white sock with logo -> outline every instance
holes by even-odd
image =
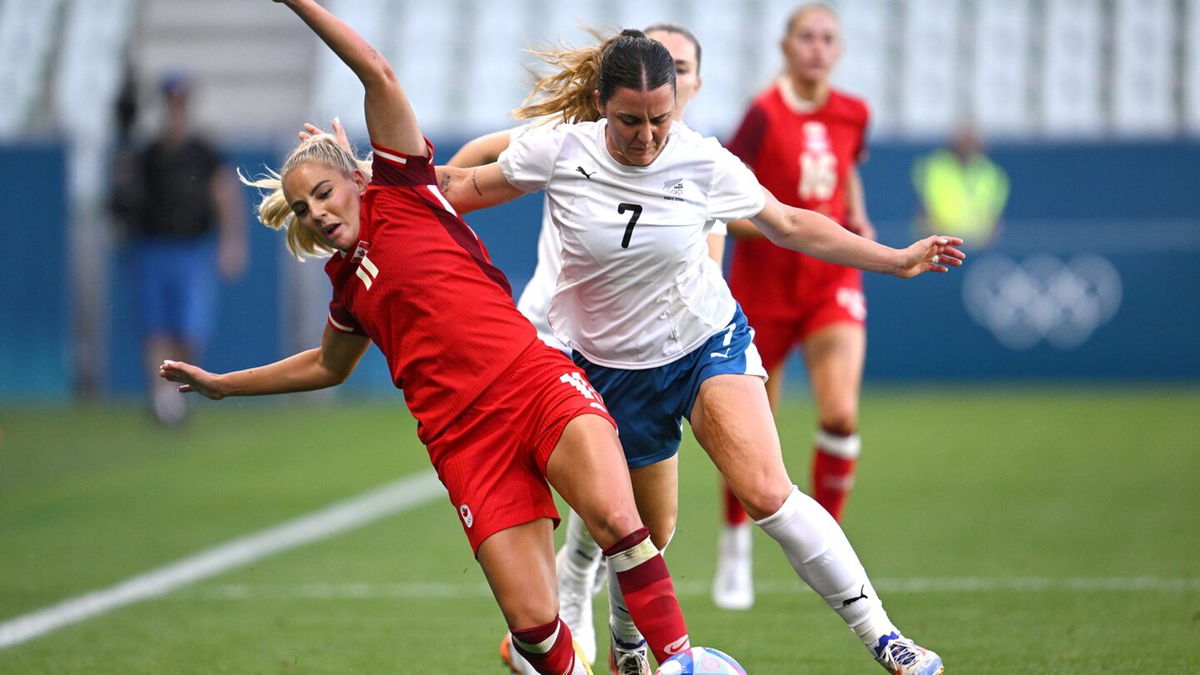
[[[838,524],[822,506],[793,486],[793,491],[776,513],[755,523],[780,544],[798,576],[823,597],[863,642],[872,648],[880,636],[897,630],[890,621],[860,561]]]

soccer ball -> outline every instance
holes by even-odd
[[[707,647],[692,647],[665,660],[656,671],[656,675],[746,675],[746,671],[733,658],[718,650]]]

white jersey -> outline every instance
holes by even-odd
[[[561,238],[550,214],[549,197],[544,197],[541,223],[537,243],[537,258],[534,272],[519,297],[517,307],[534,325],[540,337],[547,345],[568,353],[571,349],[555,336],[549,324],[548,314],[552,298],[554,294],[562,267]],[[510,129],[510,142],[530,129],[540,125],[535,122]],[[726,237],[727,232],[726,223],[718,220],[709,233]],[[680,133],[695,133],[682,122],[674,122],[672,127],[680,127]]]
[[[679,359],[728,324],[736,306],[718,266],[707,254],[706,237],[718,223],[757,215],[765,205],[765,193],[751,172],[713,138],[703,138],[678,122],[673,124],[662,153],[647,167],[626,166],[614,161],[605,146],[606,120],[535,128],[515,137],[498,161],[508,182],[526,192],[546,189],[546,213],[557,230],[562,268],[556,276],[548,317],[555,336],[596,364],[633,370],[654,367]],[[542,261],[544,237],[539,237],[539,267]]]

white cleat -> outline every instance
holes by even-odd
[[[627,644],[618,639],[610,630],[610,638],[609,671],[610,675],[651,675],[652,671],[649,663],[646,643],[644,639],[637,644]]]
[[[752,569],[752,534],[750,522],[735,526],[725,526],[719,538],[716,572],[712,589],[712,600],[718,608],[729,610],[746,610],[753,606],[755,597],[754,593]]]
[[[915,644],[912,640],[893,632],[879,638],[880,644],[873,649],[877,662],[894,675],[943,675],[944,669],[941,657],[934,652]]]

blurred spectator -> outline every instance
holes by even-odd
[[[144,358],[152,412],[161,423],[174,426],[186,419],[187,402],[172,384],[156,376],[163,359],[201,361],[214,319],[218,281],[234,281],[243,274],[246,264],[245,208],[234,174],[214,145],[190,126],[189,111],[192,81],[184,75],[172,74],[161,79],[160,90],[164,104],[164,119],[160,131],[146,146],[134,149],[130,139],[137,108],[131,77],[118,103],[119,138],[125,143],[117,153],[112,200],[113,212],[124,222],[132,252]]]
[[[918,229],[924,234],[942,234],[963,238],[966,246],[979,249],[988,246],[997,238],[1001,216],[1008,197],[1009,185],[1006,173],[985,155],[980,137],[973,127],[964,125],[956,131],[949,147],[941,148],[917,160],[913,169],[913,183],[921,202],[922,212],[918,219]]]

